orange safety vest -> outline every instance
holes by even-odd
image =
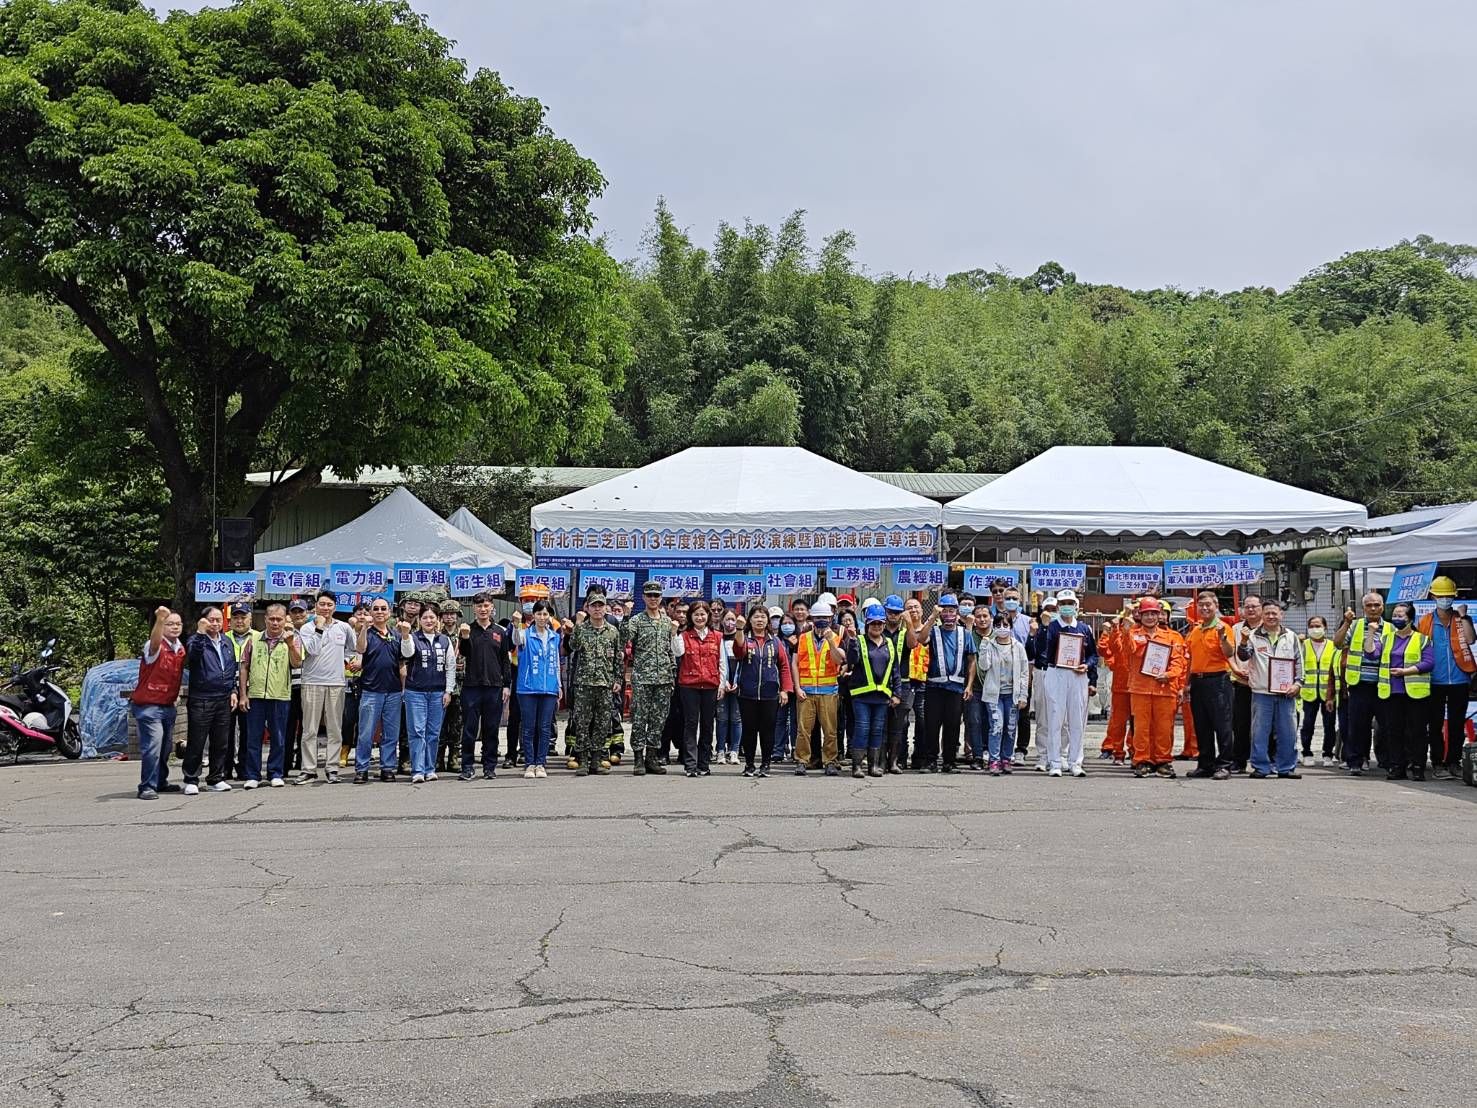
[[[1473,649],[1470,643],[1463,649],[1460,637],[1465,635],[1465,623],[1457,613],[1452,611],[1448,637],[1449,645],[1455,663],[1462,672],[1469,675],[1477,672],[1477,659],[1474,659]],[[1416,626],[1418,632],[1428,638],[1433,638],[1432,631],[1437,615],[1433,612],[1421,617]]]
[[[814,632],[808,631],[799,637],[797,652],[797,664],[801,686],[808,688],[818,688],[828,692],[836,692],[839,668],[830,651],[830,644],[823,641],[820,648],[816,646]]]

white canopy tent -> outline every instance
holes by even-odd
[[[1347,544],[1348,565],[1352,569],[1390,567],[1431,561],[1446,562],[1477,560],[1477,500],[1437,521],[1409,532],[1381,536],[1350,539]]]
[[[941,506],[936,502],[875,479],[798,447],[694,447],[601,483],[535,506],[531,516],[534,531],[555,528],[777,528],[939,526]]]
[[[1329,532],[1364,526],[1368,517],[1364,506],[1300,489],[1162,447],[1055,446],[987,485],[944,506],[945,528],[1025,536],[1033,535],[1126,536],[1154,538],[1215,536],[1220,538]]]
[[[462,506],[447,518],[448,522],[486,547],[503,555],[509,567],[526,568],[532,565],[532,556],[521,550],[479,519],[468,507]]]
[[[439,516],[402,486],[357,518],[339,528],[301,544],[254,555],[254,568],[261,574],[269,563],[314,566],[336,563],[366,562],[389,566],[396,562],[445,563],[458,570],[502,565],[506,576],[511,577],[516,566],[505,553],[489,548]]]

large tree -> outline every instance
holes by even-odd
[[[156,16],[136,0],[8,0],[0,4],[0,286],[43,295],[69,307],[101,346],[72,356],[76,377],[106,401],[115,419],[144,431],[169,494],[162,545],[182,602],[194,571],[211,566],[214,517],[241,500],[246,472],[259,465],[281,474],[249,507],[260,533],[280,505],[319,480],[322,470],[448,460],[477,425],[496,419],[509,459],[534,462],[580,453],[599,440],[627,354],[616,267],[589,235],[589,203],[604,185],[596,167],[549,131],[539,102],[515,95],[490,71],[468,72],[443,39],[404,3],[381,0],[243,0],[226,9]]]

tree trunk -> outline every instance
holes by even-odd
[[[115,660],[117,656],[116,646],[113,633],[111,596],[108,591],[104,590],[102,595],[101,630],[103,641],[103,652],[104,660],[108,661]]]
[[[208,572],[214,568],[214,524],[200,490],[196,489],[193,494],[175,489],[164,517],[161,548],[174,582],[173,609],[188,617],[195,603],[194,576],[197,572]]]

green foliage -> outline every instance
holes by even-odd
[[[461,461],[444,465],[412,467],[405,472],[405,487],[444,519],[464,505],[482,521],[510,542],[524,550],[531,549],[530,509],[544,497],[528,468],[490,469]],[[389,494],[388,488],[375,500]]]

